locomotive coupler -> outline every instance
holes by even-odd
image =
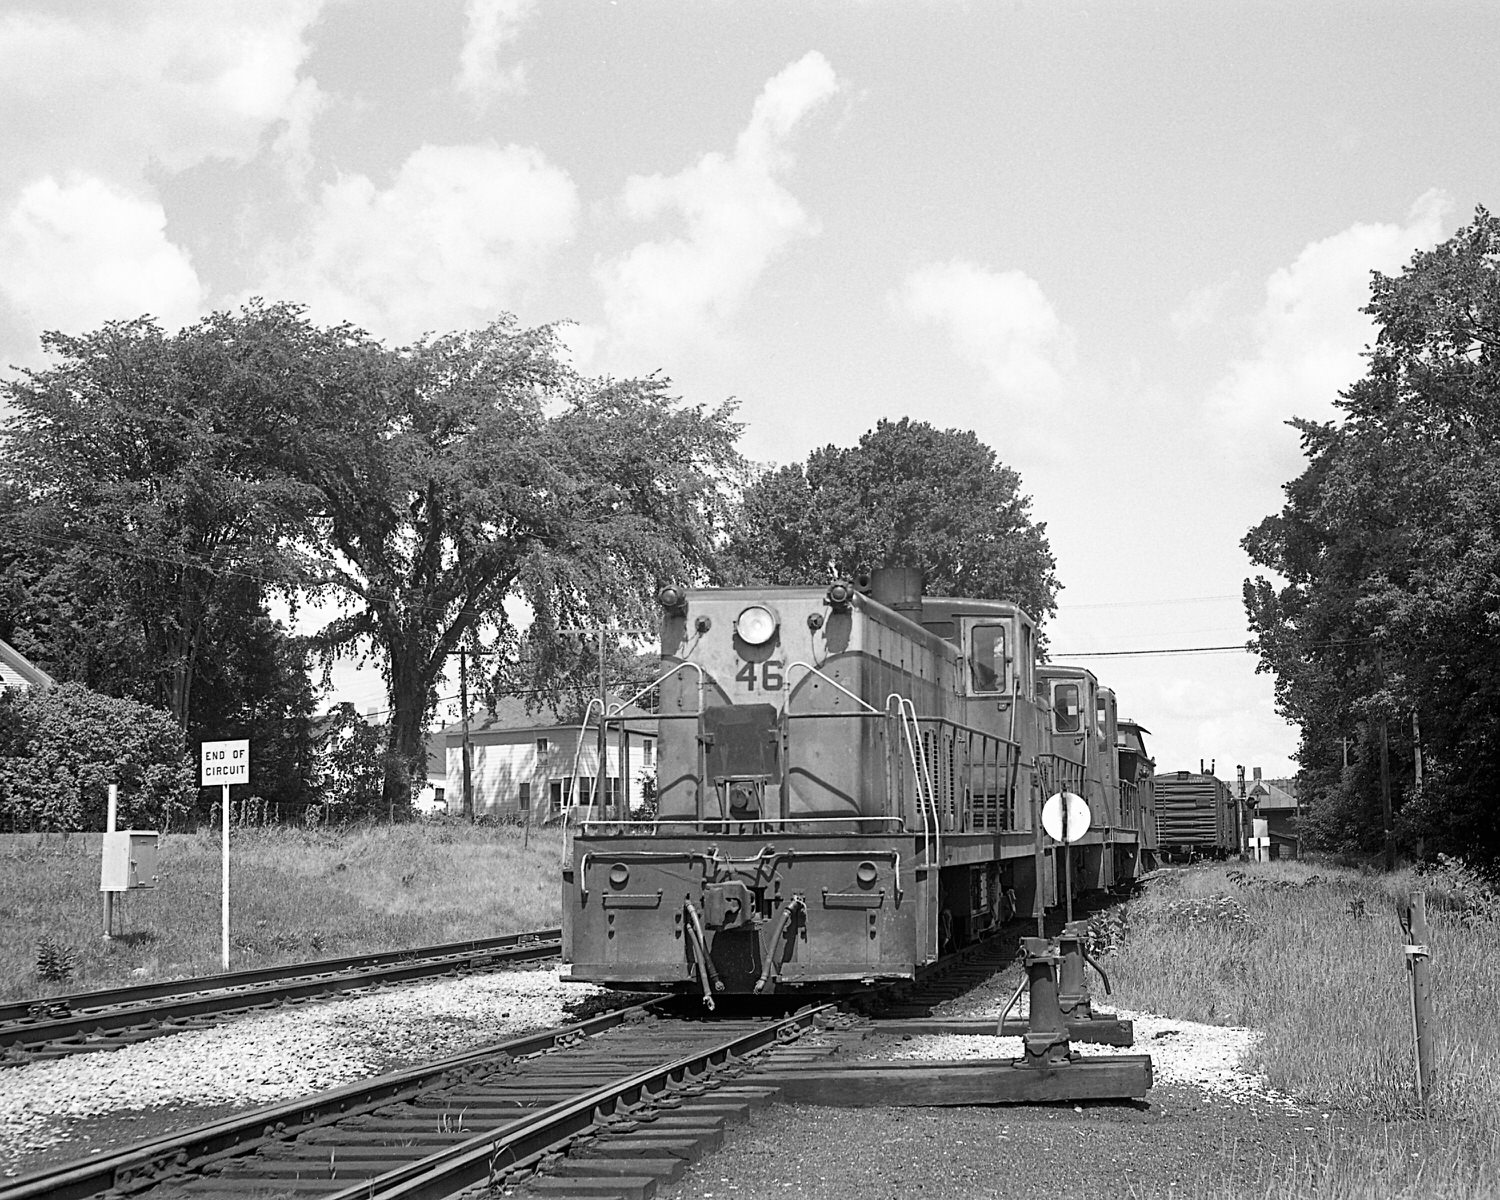
[[[754,895],[749,887],[741,880],[706,883],[703,888],[703,923],[707,927],[715,930],[737,928],[751,923],[756,914]]]

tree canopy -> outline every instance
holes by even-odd
[[[85,336],[46,335],[56,366],[24,373],[3,386],[15,412],[0,442],[0,584],[17,644],[57,676],[162,706],[197,737],[251,736],[256,743],[254,786],[263,791],[269,746],[286,788],[310,787],[312,771],[305,647],[269,620],[269,598],[334,606],[310,647],[325,656],[373,654],[388,681],[384,804],[404,811],[441,680],[461,645],[483,656],[483,690],[523,690],[544,699],[593,666],[598,633],[654,623],[649,601],[662,582],[710,578],[740,470],[733,410],[680,404],[663,378],[587,379],[567,367],[553,327],[525,328],[509,315],[486,327],[390,349],[350,326],[318,327],[296,305],[254,303],[167,336],[150,318],[113,323]]]
[[[480,331],[429,339],[388,354],[382,384],[352,421],[332,432],[343,443],[336,461],[356,468],[308,476],[322,496],[314,540],[329,557],[320,582],[353,607],[316,639],[330,653],[372,643],[381,650],[390,694],[388,801],[420,758],[422,731],[436,704],[436,685],[460,646],[480,652],[489,690],[555,691],[589,667],[595,629],[654,625],[651,597],[664,582],[705,577],[714,570],[714,544],[726,521],[728,487],[740,468],[732,409],[680,405],[661,378],[591,381],[565,366],[553,328],[523,329],[509,316]]]
[[[1041,622],[1055,611],[1058,585],[1044,523],[1031,520],[1029,498],[1020,493],[1021,479],[969,430],[939,430],[926,422],[882,420],[853,447],[826,446],[813,452],[806,461],[763,473],[745,491],[726,557],[735,580],[748,583],[791,584],[821,583],[889,564],[923,568],[928,593],[1014,601]]]
[[[86,335],[45,334],[53,366],[22,372],[2,386],[13,412],[0,441],[0,593],[16,643],[56,677],[168,710],[191,739],[249,736],[257,743],[257,788],[289,800],[306,785],[307,721],[312,705],[303,650],[268,613],[273,595],[295,596],[305,575],[296,547],[317,496],[302,470],[304,390],[320,386],[332,372],[311,375],[311,363],[358,364],[362,343],[356,330],[316,330],[292,306],[252,304],[237,314],[220,313],[170,335],[149,318],[112,322]]]
[[[1251,530],[1243,542],[1253,561],[1286,582],[1260,577],[1246,583],[1246,606],[1263,669],[1275,673],[1279,709],[1302,727],[1299,758],[1311,832],[1329,847],[1374,849],[1384,842],[1379,783],[1382,727],[1389,750],[1396,838],[1411,852],[1470,852],[1500,858],[1500,823],[1490,795],[1500,763],[1500,221],[1481,208],[1471,223],[1435,249],[1418,253],[1398,276],[1374,275],[1368,312],[1379,325],[1366,374],[1341,396],[1339,421],[1296,421],[1309,465],[1286,489],[1287,504]],[[1415,751],[1420,747],[1424,776],[1417,786]]]

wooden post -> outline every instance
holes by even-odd
[[[229,935],[230,913],[230,891],[229,849],[230,837],[229,785],[225,783],[222,787],[222,875],[221,898],[221,961],[222,969],[227,972],[230,966],[230,948]]]
[[[103,940],[111,940],[114,910],[114,892],[105,890],[103,901]],[[106,833],[112,833],[116,831],[117,817],[118,785],[111,782],[108,786],[108,799]]]
[[[1409,894],[1409,902],[1401,908],[1399,916],[1406,942],[1403,948],[1410,977],[1410,1000],[1416,1069],[1417,1099],[1423,1114],[1427,1115],[1432,1073],[1432,1008],[1430,978],[1430,951],[1424,892],[1416,891]]]
[[[1393,871],[1395,867],[1395,846],[1393,826],[1391,781],[1388,748],[1388,723],[1386,717],[1382,714],[1379,724],[1379,749],[1380,753],[1379,772],[1380,793],[1384,836],[1384,863],[1386,871]]]
[[[1034,872],[1033,905],[1038,937],[1045,937],[1045,906],[1043,896],[1043,882],[1045,874],[1045,855],[1042,824],[1040,814],[1041,805],[1040,766],[1034,759],[1031,789],[1031,822],[1035,840],[1034,851]]]

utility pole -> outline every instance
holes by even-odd
[[[461,728],[462,809],[463,817],[471,822],[474,818],[471,767],[471,752],[469,735],[470,717],[468,698],[467,667],[467,653],[462,648],[459,653],[460,661],[460,706]]]
[[[1412,736],[1413,740],[1414,785],[1417,790],[1421,790],[1423,783],[1423,759],[1421,745],[1421,733],[1418,712],[1413,708],[1411,719]]]
[[[1237,771],[1238,793],[1236,807],[1236,822],[1237,852],[1243,858],[1247,850],[1245,827],[1246,781],[1244,765],[1237,765]]]
[[[1379,767],[1380,791],[1384,832],[1384,858],[1386,871],[1393,871],[1395,867],[1395,848],[1393,834],[1392,798],[1388,748],[1388,719],[1382,714],[1379,723],[1380,762]]]

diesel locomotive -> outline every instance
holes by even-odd
[[[656,683],[656,811],[646,820],[608,799],[576,821],[563,877],[564,951],[573,979],[620,987],[700,993],[711,1007],[719,997],[777,992],[832,993],[912,977],[921,966],[1019,915],[1034,915],[1061,901],[1065,877],[1079,891],[1120,884],[1145,869],[1155,852],[1150,763],[1140,726],[1119,719],[1114,695],[1086,669],[1039,664],[1036,623],[1011,602],[924,596],[918,571],[886,568],[862,585],[661,591],[662,672]],[[1047,797],[1073,791],[1089,803],[1089,830],[1065,850],[1044,835],[1039,813]]]

